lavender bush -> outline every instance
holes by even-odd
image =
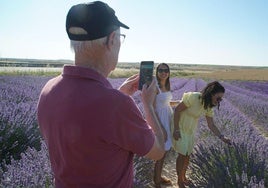
[[[15,77],[5,76],[0,78],[0,143],[0,157],[1,167],[4,168],[3,161],[9,165],[12,156],[13,159],[20,159],[20,154],[25,151],[29,147],[34,147],[40,151],[40,135],[37,123],[36,116],[36,105],[37,101],[42,85],[48,79],[44,79],[37,77],[33,77],[27,76],[23,77]]]
[[[192,158],[193,164],[190,169],[196,172],[192,175],[195,182],[198,186],[207,185],[211,185],[208,187],[220,187],[221,184],[225,187],[245,187],[242,185],[248,185],[248,187],[262,187],[267,186],[268,179],[267,174],[268,143],[266,138],[262,136],[261,132],[255,127],[250,118],[249,118],[230,102],[226,100],[222,103],[220,110],[215,110],[215,122],[221,131],[222,132],[232,138],[233,146],[229,147],[217,139],[206,127],[206,123],[204,118],[201,119],[198,132],[196,138],[198,144],[195,148],[195,152]],[[240,177],[247,177],[248,181]],[[222,184],[222,181],[226,183],[227,184]],[[201,170],[202,172],[196,173]]]
[[[233,146],[227,146],[214,136],[208,129],[204,118],[201,118],[198,131],[196,135],[197,144],[192,157],[192,164],[189,169],[191,173],[190,177],[194,183],[194,187],[268,187],[267,170],[268,172],[268,142],[262,131],[266,131],[267,123],[267,111],[266,101],[268,101],[267,93],[259,90],[256,88],[267,87],[268,82],[254,83],[255,88],[252,92],[246,82],[222,82],[226,88],[226,94],[221,106],[220,111],[215,110],[215,123],[223,133],[231,138],[233,142]],[[40,144],[40,134],[36,122],[36,106],[39,94],[43,86],[50,77],[37,77],[29,76],[15,77],[1,76],[0,81],[0,153],[2,167],[0,170],[0,187],[53,187],[53,176],[50,166],[47,149],[42,139]],[[153,161],[142,157],[135,156],[134,161],[134,168],[135,174],[134,187],[148,187],[152,179],[153,165]],[[183,93],[187,91],[199,91],[206,85],[206,81],[199,79],[171,78],[171,89],[174,99],[181,99]],[[143,108],[139,91],[134,94],[133,98],[143,114]],[[125,80],[123,79],[108,79],[116,89]],[[247,100],[249,95],[254,96],[252,100]],[[256,128],[256,123],[260,126],[266,129]],[[258,119],[253,118],[258,115]]]
[[[47,150],[46,146],[44,142],[42,142],[40,152],[34,149],[29,147],[25,152],[21,154],[21,160],[12,160],[10,165],[7,165],[7,171],[3,174],[2,179],[1,186],[6,187],[44,187],[48,188],[49,187],[53,187],[53,175],[52,173]]]
[[[253,180],[252,184],[259,185],[256,187],[264,187],[264,182],[268,182],[268,174],[267,170],[265,166],[265,159],[259,159],[258,152],[254,147],[250,149],[247,147],[247,143],[235,143],[231,146],[221,145],[219,144],[206,147],[208,145],[204,142],[200,142],[197,146],[193,155],[191,162],[191,171],[194,172],[191,177],[198,186],[205,187],[242,187],[247,186],[251,179]]]

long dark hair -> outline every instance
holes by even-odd
[[[206,109],[214,107],[215,105],[212,104],[212,97],[217,93],[223,93],[225,92],[225,88],[217,81],[213,81],[213,82],[207,84],[207,85],[201,92],[201,100],[204,107],[204,109]],[[218,109],[219,107],[219,102],[218,104]]]
[[[170,70],[169,66],[165,63],[161,63],[157,66],[156,71],[156,76],[158,83],[159,87],[160,85],[160,78],[158,76],[158,70],[161,65],[162,65],[166,66],[169,72],[169,75],[167,79],[166,78],[165,87],[169,92],[170,90],[170,78],[169,80],[170,76]]]

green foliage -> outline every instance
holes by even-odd
[[[47,71],[44,67],[44,70],[29,71],[25,70],[21,70],[5,71],[0,71],[0,76],[53,76],[51,77],[56,76],[57,76],[62,73],[59,71]]]
[[[37,149],[38,150],[40,150],[40,133],[38,128],[36,124],[30,127],[21,126],[13,126],[9,123],[8,122],[1,119],[0,126],[1,127],[0,134],[0,149],[1,147],[0,154],[0,162],[3,168],[5,164],[3,163],[10,164],[12,158],[16,160],[20,159],[21,155],[20,154],[27,150],[28,147],[33,147]]]
[[[135,74],[138,74],[139,72],[139,70],[137,69],[132,68],[130,69],[120,68],[116,68],[115,70],[110,73],[109,77],[112,78],[127,78]]]
[[[194,75],[194,73],[192,72],[176,71],[171,71],[171,77],[189,77]]]

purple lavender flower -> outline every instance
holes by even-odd
[[[267,114],[268,98],[268,82],[249,82],[234,81],[230,82],[222,82],[226,89],[225,97],[221,104],[220,110],[215,109],[214,122],[221,132],[232,139],[233,143],[231,147],[223,143],[208,130],[206,123],[205,118],[200,118],[197,134],[195,135],[196,143],[190,166],[191,176],[190,176],[196,187],[257,187],[259,188],[268,187],[268,142],[267,138],[268,124]],[[40,136],[36,118],[36,106],[40,91],[43,86],[50,77],[19,76],[15,77],[7,76],[0,76],[0,155],[2,168],[0,170],[0,187],[53,187],[53,175],[50,166],[47,149]],[[134,161],[134,168],[135,174],[134,187],[147,187],[151,184],[153,169],[153,161],[142,157],[135,156]],[[184,92],[193,91],[199,91],[205,86],[207,82],[201,79],[171,78],[171,90],[173,95],[173,99],[181,99]],[[140,90],[132,96],[139,109],[143,113],[143,106],[141,101]],[[118,88],[122,84],[125,79],[109,79],[114,88]]]

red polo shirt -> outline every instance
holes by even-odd
[[[149,152],[153,145],[154,141],[154,134],[141,115],[132,98],[113,88],[106,78],[91,69],[74,66],[65,66],[63,70],[63,74],[51,80],[46,84],[41,93],[38,105],[38,122],[43,136],[48,146],[51,164],[55,177],[55,181],[56,187],[94,187],[99,188],[120,187],[125,188],[132,187],[133,179],[133,155],[136,154],[143,156]]]

